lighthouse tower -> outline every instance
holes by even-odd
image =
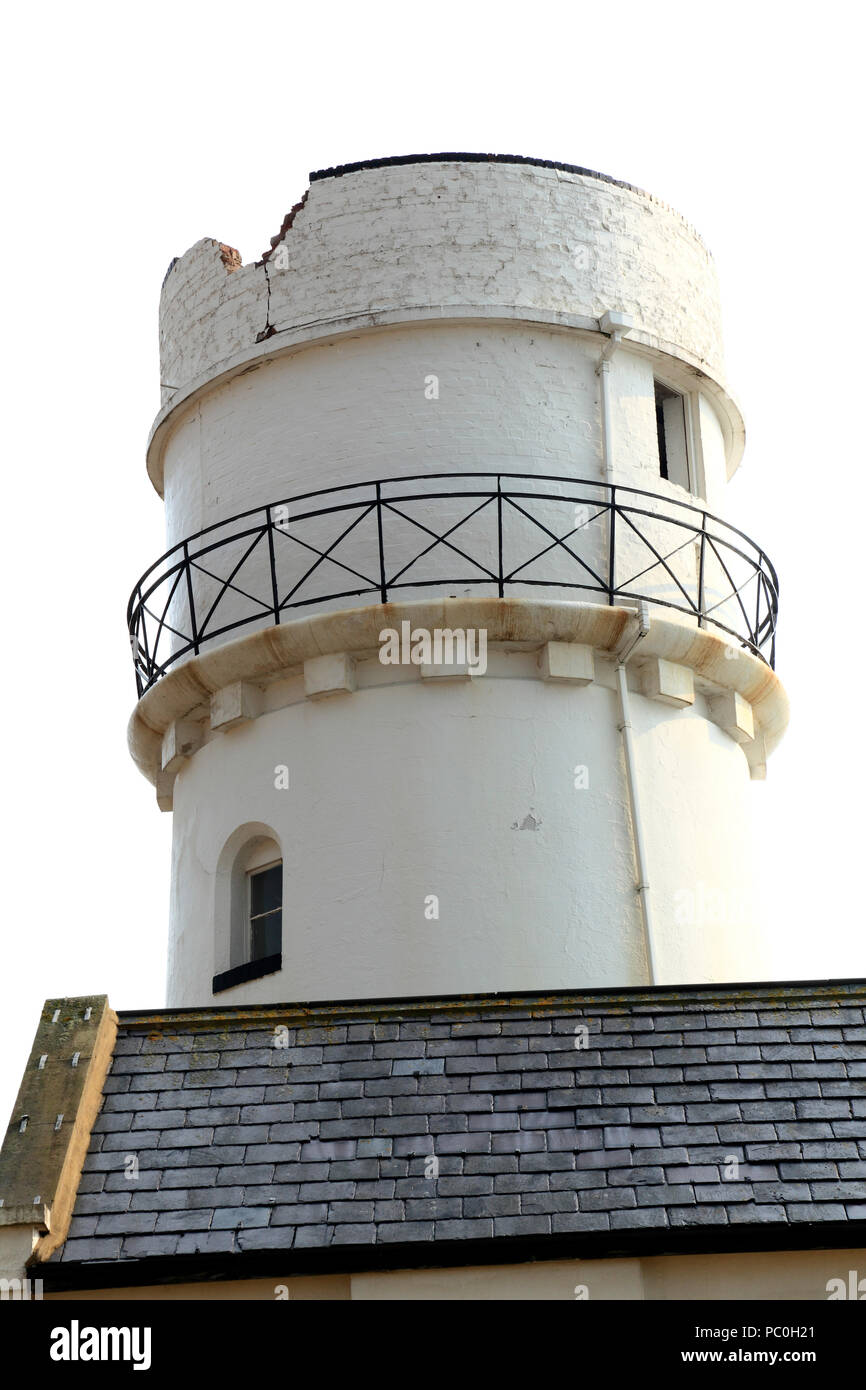
[[[139,697],[130,725],[131,753],[174,818],[168,1004],[176,1006],[697,983],[761,978],[766,973],[752,870],[756,854],[751,785],[786,725],[786,698],[774,670],[778,585],[771,561],[727,508],[726,485],[743,455],[744,423],[724,376],[716,278],[708,249],[675,211],[638,189],[584,169],[521,158],[448,154],[388,159],[317,172],[260,261],[244,266],[233,249],[205,238],[169,267],[160,309],[162,404],[148,444],[148,474],[165,501],[168,551],[137,583],[128,610]]]

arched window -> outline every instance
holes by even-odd
[[[280,970],[282,966],[283,865],[280,846],[272,831],[266,826],[244,826],[230,838],[221,855],[217,871],[215,915],[217,971],[212,979],[214,993]]]

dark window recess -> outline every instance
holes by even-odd
[[[690,484],[686,431],[685,402],[684,397],[655,381],[655,404],[660,476],[689,490]]]
[[[282,957],[280,953],[254,960],[228,970],[214,976],[212,980],[212,990],[214,994],[257,978],[280,971],[282,967]]]
[[[664,388],[655,382],[655,404],[660,473],[662,478],[668,479],[668,466],[663,408],[664,396]]]
[[[271,957],[281,951],[282,923],[282,864],[280,863],[250,874],[250,958],[252,962]]]

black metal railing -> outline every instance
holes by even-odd
[[[540,586],[566,597],[595,593],[607,605],[626,599],[648,601],[689,616],[700,627],[710,624],[773,666],[778,605],[778,579],[770,560],[744,533],[697,506],[636,488],[557,476],[501,472],[415,475],[327,489],[248,511],[211,526],[176,545],[145,572],[130,597],[127,616],[139,696],[149,689],[178,661],[228,633],[250,625],[279,624],[288,612],[313,605],[332,608],[351,598],[383,602],[412,590],[460,588],[504,597]],[[457,573],[456,556],[473,572]]]

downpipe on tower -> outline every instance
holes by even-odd
[[[649,612],[647,604],[640,602],[638,606],[637,617],[638,629],[617,660],[615,669],[620,710],[619,730],[622,736],[631,816],[633,845],[637,875],[637,889],[644,932],[649,984],[657,983],[657,964],[655,956],[654,933],[647,846],[644,831],[638,785],[637,767],[626,666],[636,647],[649,631]],[[595,369],[600,381],[604,481],[609,485],[613,483],[614,471],[613,429],[609,378],[611,359],[632,326],[632,319],[626,314],[608,311],[599,318],[599,328],[609,335]]]

